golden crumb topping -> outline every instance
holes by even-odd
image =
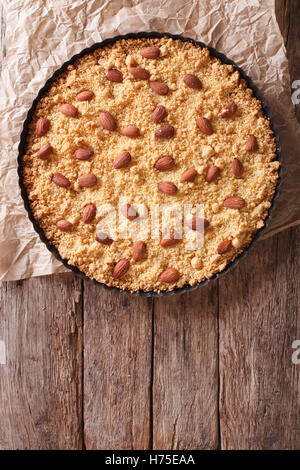
[[[50,242],[56,246],[61,256],[88,276],[104,284],[130,290],[161,291],[198,283],[221,271],[247,247],[257,230],[264,225],[277,183],[279,163],[276,159],[276,147],[273,133],[258,101],[234,68],[209,55],[209,51],[189,43],[165,37],[161,39],[136,39],[122,40],[84,56],[57,78],[38,104],[29,129],[27,150],[24,156],[24,182],[34,216]]]

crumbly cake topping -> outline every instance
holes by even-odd
[[[84,56],[56,79],[49,90],[38,103],[29,131],[27,150],[24,156],[24,182],[34,216],[48,238],[57,248],[61,256],[88,276],[108,285],[130,290],[161,291],[198,283],[220,271],[247,247],[257,230],[263,226],[276,186],[279,165],[273,133],[258,101],[235,69],[210,56],[209,52],[190,43],[165,37],[161,39],[136,39],[122,40]],[[161,228],[157,237],[122,238],[123,230],[133,227],[145,215],[140,207],[151,208],[174,203],[182,206],[191,205],[185,221],[187,229],[181,240],[171,225],[167,236]],[[111,208],[118,208],[120,195],[124,200],[118,218],[120,224],[113,232],[108,228],[98,229]],[[204,231],[204,244],[187,250],[184,237],[196,237],[200,226]],[[196,204],[203,208],[203,215],[199,218],[195,211]],[[98,209],[107,203],[107,212]]]

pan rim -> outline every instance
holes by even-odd
[[[151,297],[158,297],[174,295],[192,291],[206,285],[211,282],[226,274],[238,264],[253,248],[261,237],[270,221],[272,217],[278,198],[281,181],[282,163],[282,156],[278,133],[270,109],[258,88],[254,84],[252,80],[237,64],[214,48],[194,39],[180,35],[176,35],[166,32],[153,32],[148,32],[130,33],[109,38],[83,49],[80,53],[76,54],[55,71],[39,91],[30,108],[24,121],[18,148],[18,159],[17,157],[19,184],[24,205],[29,218],[33,225],[35,231],[51,253],[69,270],[83,279],[109,290],[115,291],[124,294],[129,294],[134,296]],[[44,232],[34,217],[23,179],[23,156],[26,151],[27,143],[28,128],[37,105],[42,96],[48,91],[56,77],[66,71],[67,67],[85,55],[92,53],[97,49],[111,45],[120,40],[146,38],[150,39],[155,38],[162,38],[166,36],[174,40],[180,40],[184,42],[189,42],[201,48],[207,48],[212,56],[217,58],[227,65],[232,65],[235,69],[245,81],[247,85],[253,92],[255,97],[260,101],[264,114],[269,121],[273,132],[276,144],[276,159],[280,164],[277,183],[268,213],[264,221],[264,226],[257,230],[249,244],[234,260],[227,264],[225,268],[211,277],[193,285],[186,284],[182,287],[173,289],[169,291],[132,291],[114,286],[110,286],[90,278],[76,267],[72,265],[68,264],[68,260],[62,258],[59,253],[57,248],[47,239]]]

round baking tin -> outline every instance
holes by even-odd
[[[275,136],[277,161],[281,163],[282,159],[278,133],[276,131],[270,110],[257,88],[241,68],[223,54],[199,41],[181,36],[168,33],[148,32],[140,32],[117,36],[94,44],[75,55],[68,61],[63,64],[46,82],[40,90],[31,107],[24,122],[18,149],[18,172],[20,189],[25,208],[36,232],[52,254],[67,268],[80,277],[112,291],[116,291],[120,293],[125,293],[137,296],[154,297],[169,296],[175,294],[180,294],[185,292],[192,291],[213,281],[225,274],[235,266],[240,260],[246,256],[260,238],[271,218],[279,192],[281,173],[281,164],[278,173],[278,180],[273,199],[266,218],[264,226],[258,230],[247,248],[230,263],[226,267],[223,271],[217,273],[211,277],[192,286],[188,285],[168,291],[154,292],[156,291],[145,291],[141,290],[132,292],[127,289],[124,290],[114,286],[110,286],[91,279],[76,267],[68,264],[67,260],[63,259],[55,246],[51,244],[38,224],[33,215],[25,186],[23,180],[23,156],[26,152],[28,128],[37,105],[42,96],[49,90],[53,82],[57,76],[66,71],[67,67],[78,59],[93,52],[99,48],[103,48],[114,43],[119,40],[123,39],[154,38],[161,38],[165,36],[175,40],[180,40],[184,42],[191,42],[192,44],[201,48],[207,48],[212,56],[217,58],[227,65],[232,65],[246,82],[248,87],[252,89],[254,95],[261,103],[264,114],[270,122],[271,128]]]

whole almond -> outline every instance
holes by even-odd
[[[79,101],[89,101],[94,98],[95,95],[94,94],[91,90],[84,90],[77,94],[76,96],[76,100]]]
[[[240,209],[245,206],[246,203],[244,199],[240,197],[230,197],[225,200],[224,199],[223,205],[228,208],[235,209]]]
[[[220,174],[220,168],[215,165],[211,165],[208,169],[206,175],[205,180],[209,183],[215,180]]]
[[[53,147],[49,144],[44,144],[39,150],[37,154],[38,157],[43,160],[47,159],[51,154],[53,151]]]
[[[155,162],[154,167],[155,169],[159,171],[170,171],[175,166],[175,162],[173,158],[174,157],[168,156],[170,155],[166,155],[161,157]]]
[[[234,115],[237,109],[237,107],[236,103],[232,102],[231,102],[227,104],[226,104],[222,110],[221,111],[220,115],[222,118],[226,118],[230,117]]]
[[[159,282],[167,283],[171,283],[175,282],[179,279],[180,275],[178,271],[174,268],[169,268],[167,269],[161,273],[158,279]]]
[[[121,71],[115,69],[111,69],[107,71],[106,77],[109,81],[113,82],[120,83],[123,81],[123,75]]]
[[[146,69],[139,67],[130,67],[129,70],[130,74],[135,78],[139,80],[148,80],[150,77],[150,73]]]
[[[94,153],[95,152],[91,149],[87,148],[80,148],[75,151],[75,157],[76,159],[84,161],[89,159]]]
[[[57,186],[66,188],[70,186],[71,184],[70,180],[66,177],[63,175],[59,173],[54,173],[52,177],[52,180]]]
[[[95,204],[91,203],[89,204],[88,204],[84,207],[82,217],[83,223],[87,224],[93,221],[96,215],[96,208]]]
[[[73,227],[73,224],[67,220],[63,219],[62,219],[57,222],[57,228],[62,231],[67,232],[71,231]]]
[[[173,246],[181,241],[181,237],[180,236],[177,232],[172,231],[169,233],[164,235],[160,243],[161,247],[165,248],[171,246]]]
[[[160,95],[167,95],[169,91],[169,89],[168,85],[162,82],[158,81],[150,81],[149,84],[152,90],[156,93]]]
[[[146,243],[142,241],[138,241],[134,243],[132,250],[132,256],[134,261],[136,262],[141,260],[145,257],[146,249]]]
[[[195,169],[191,168],[190,168],[186,170],[185,170],[181,177],[181,182],[193,182],[198,174],[198,173]]]
[[[246,150],[250,152],[253,152],[257,150],[258,148],[257,140],[255,136],[254,135],[250,135],[247,140],[246,143]]]
[[[96,235],[95,240],[104,245],[110,245],[114,242],[113,241],[107,233],[101,232],[97,232]]]
[[[78,111],[76,107],[69,103],[65,103],[60,106],[60,112],[66,116],[67,117],[71,117],[76,118],[78,115]]]
[[[128,166],[131,160],[131,154],[127,151],[123,151],[115,158],[114,163],[113,165],[115,169],[119,169],[124,168]]]
[[[213,131],[211,123],[207,118],[203,117],[200,117],[196,119],[196,121],[197,125],[201,132],[202,132],[207,135],[209,135],[213,134]]]
[[[158,105],[154,110],[152,113],[152,119],[154,123],[158,123],[164,120],[164,119],[167,115],[167,111],[165,107],[161,105]]]
[[[174,183],[170,182],[162,182],[158,183],[158,189],[163,193],[167,195],[175,195],[178,189],[176,185]]]
[[[209,226],[209,222],[208,220],[196,217],[193,217],[187,221],[187,225],[191,230],[200,231],[207,229]]]
[[[49,119],[45,118],[39,118],[36,123],[36,135],[37,137],[41,137],[45,135],[48,131],[50,127],[50,123]]]
[[[243,165],[241,161],[237,158],[234,158],[232,162],[232,171],[234,175],[236,178],[240,178],[242,176],[243,172]]]
[[[154,59],[160,56],[160,50],[158,47],[154,46],[148,46],[150,47],[146,47],[140,50],[140,55],[145,58],[150,59]]]
[[[173,126],[169,125],[164,125],[156,130],[155,132],[155,136],[158,138],[170,138],[174,136],[174,134],[175,130]]]
[[[80,187],[89,188],[95,186],[97,183],[97,177],[93,174],[82,174],[78,179],[78,184]]]
[[[219,245],[217,250],[220,255],[225,253],[231,248],[232,244],[231,240],[225,239],[227,240],[223,240]]]
[[[186,86],[187,86],[194,89],[201,89],[202,87],[202,85],[200,79],[196,76],[192,74],[186,74],[183,80]]]
[[[128,203],[126,204],[125,204],[121,207],[121,211],[122,215],[128,219],[128,220],[132,221],[139,217],[139,215],[135,208],[131,205]]]
[[[114,118],[108,111],[104,111],[102,112],[101,112],[98,119],[101,126],[105,129],[109,131],[113,131],[115,130],[117,126]]]
[[[134,125],[130,125],[120,129],[121,134],[127,137],[131,138],[135,138],[139,136],[140,134],[139,128],[138,127]]]
[[[118,261],[114,268],[113,273],[113,277],[116,279],[118,279],[125,275],[128,270],[130,266],[130,263],[128,259],[122,259]]]

